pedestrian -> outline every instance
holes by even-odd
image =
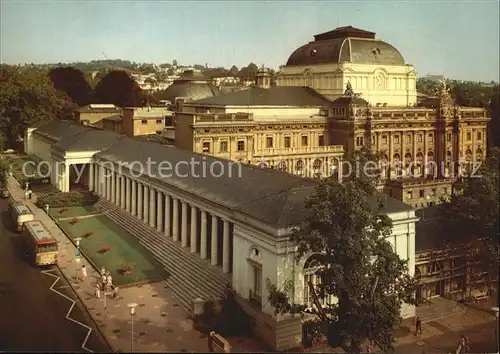
[[[416,329],[415,335],[420,334],[422,334],[422,325],[421,320],[418,316],[415,323]]]
[[[118,295],[119,289],[116,285],[113,290],[113,297],[114,299],[118,299]]]
[[[111,274],[108,273],[107,278],[107,284],[110,290],[111,288],[112,290],[113,285],[112,282],[112,278]]]
[[[32,198],[32,190],[30,189],[27,191],[28,195],[28,199],[31,200]]]
[[[107,278],[106,273],[102,273],[101,280],[102,286],[102,290],[105,291],[106,284],[107,282]]]
[[[28,198],[28,193],[27,189],[24,193],[25,199],[26,201]]]
[[[100,299],[101,297],[101,287],[98,281],[95,285],[95,295],[97,299]]]
[[[87,270],[85,265],[82,265],[81,273],[82,273],[83,280],[84,282],[87,278]]]

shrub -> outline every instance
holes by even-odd
[[[222,308],[215,325],[216,332],[226,337],[235,336],[240,336],[250,334],[252,331],[250,318],[246,312],[241,308],[236,299],[234,290],[228,285],[226,296],[222,303]]]
[[[78,218],[73,218],[70,222],[71,225],[74,225],[80,222],[80,219]]]

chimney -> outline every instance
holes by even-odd
[[[258,88],[269,89],[271,85],[270,84],[270,75],[268,71],[262,66],[259,70],[256,75],[256,85]]]

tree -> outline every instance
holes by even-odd
[[[14,66],[0,65],[0,134],[4,142],[5,148],[13,147],[18,139],[22,137],[27,127],[43,120],[61,119],[65,120],[73,118],[73,112],[77,107],[65,93],[56,90],[53,86],[46,71],[42,69]]]
[[[50,70],[49,75],[55,89],[65,92],[78,106],[83,106],[90,103],[91,88],[82,71],[79,70],[72,67],[61,67]]]
[[[494,147],[500,147],[500,85],[494,85],[493,92],[491,98],[490,97],[489,110],[491,120],[488,125],[488,129],[489,135],[488,140],[489,146]]]
[[[317,274],[322,282],[316,286],[320,298],[335,297],[338,301],[325,309],[328,316],[321,321],[328,327],[327,335],[330,346],[341,346],[348,352],[361,352],[361,346],[365,341],[374,342],[382,351],[392,348],[393,330],[399,322],[402,303],[414,303],[414,280],[408,273],[407,262],[400,259],[386,239],[392,232],[392,220],[381,212],[385,198],[375,190],[380,174],[373,154],[362,152],[352,156],[349,161],[355,166],[357,162],[361,169],[346,182],[341,184],[330,178],[323,180],[318,186],[315,194],[306,201],[306,208],[310,211],[304,224],[290,237],[297,246],[297,255],[299,259],[310,253],[319,253]],[[278,312],[294,311],[283,293],[272,291],[269,299]],[[362,167],[367,160],[373,162],[366,170]]]
[[[238,78],[239,77],[243,80],[255,80],[258,69],[257,65],[253,63],[251,63],[246,67],[241,68],[238,74]]]
[[[441,204],[439,210],[442,220],[441,224],[443,239],[449,244],[461,246],[474,241],[479,243],[483,269],[489,272],[490,278],[494,278],[498,275],[499,257],[499,193],[499,163],[500,147],[490,149],[488,158],[481,165],[478,170],[464,178],[458,186],[457,191],[450,199]]]
[[[4,160],[0,160],[0,186],[3,187],[7,187],[8,185],[8,177],[10,170],[10,165]]]
[[[104,77],[101,80],[97,85],[94,91],[94,101],[97,103],[113,104],[120,107],[129,106],[141,106],[143,103],[143,93],[136,81],[129,76],[125,71],[112,71]]]
[[[238,72],[239,72],[237,67],[234,65],[230,68],[229,73],[229,75],[233,77],[237,77],[238,76]]]

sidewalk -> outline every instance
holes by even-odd
[[[24,192],[22,188],[14,177],[9,177],[9,188],[12,198],[17,201],[21,201],[30,207],[35,215],[35,219],[43,222],[47,228],[59,242],[59,261],[58,266],[101,330],[114,351],[131,351],[131,317],[127,304],[131,302],[137,303],[136,314],[134,318],[134,333],[133,350],[137,352],[163,352],[167,351],[204,352],[208,350],[206,336],[193,329],[193,324],[173,294],[166,286],[166,282],[159,282],[146,285],[120,289],[119,299],[115,300],[109,295],[105,301],[102,293],[100,299],[95,298],[93,288],[94,280],[100,277],[98,273],[86,259],[82,257],[78,268],[85,264],[89,278],[76,284],[76,274],[77,264],[75,260],[75,247],[47,214],[36,206],[36,195],[30,200],[24,200]]]

